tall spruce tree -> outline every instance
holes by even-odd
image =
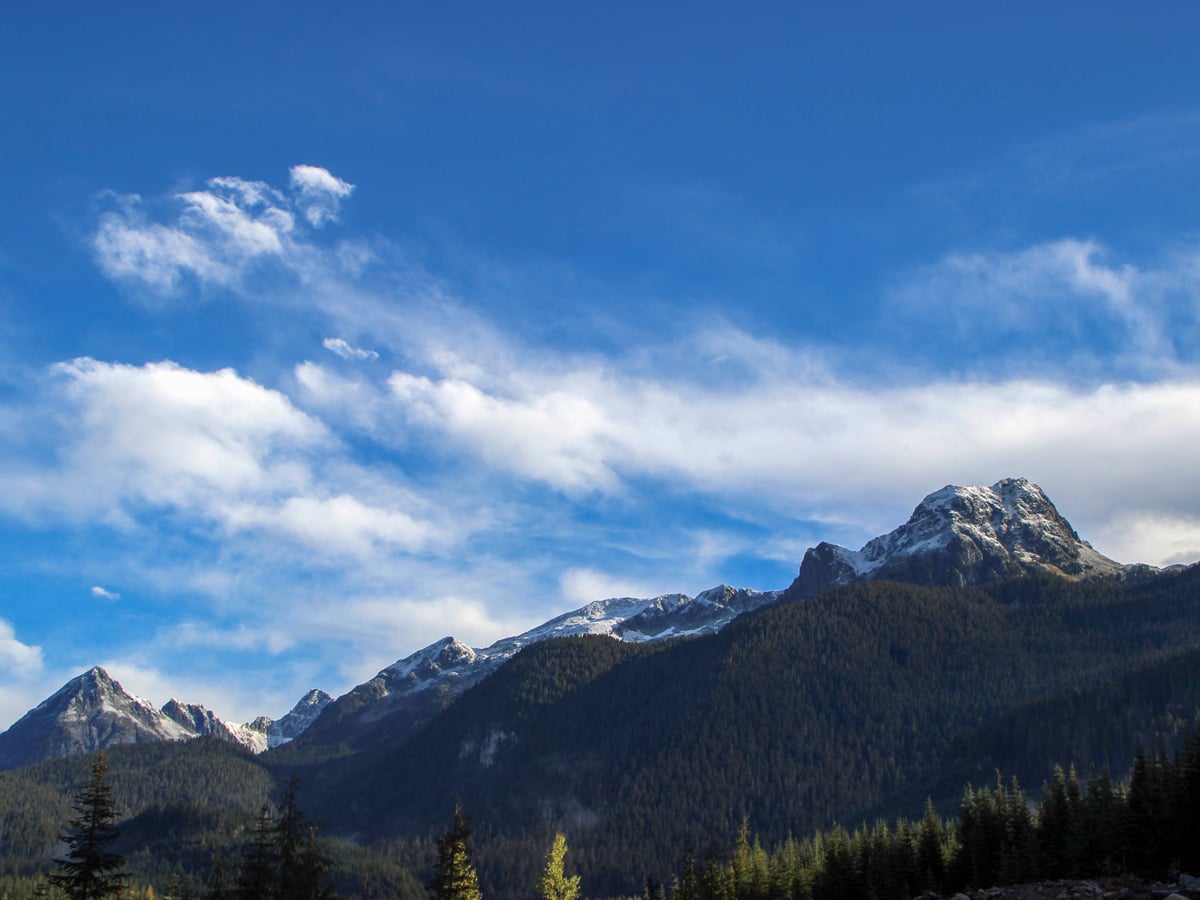
[[[468,841],[470,835],[469,822],[458,805],[455,810],[453,825],[437,842],[438,856],[435,877],[426,885],[431,900],[483,900],[477,873],[471,859],[471,853]]]
[[[68,822],[69,830],[58,837],[68,845],[68,852],[64,858],[54,860],[57,870],[49,876],[50,883],[59,889],[71,900],[99,900],[120,895],[125,885],[126,877],[122,871],[124,858],[110,850],[109,845],[120,835],[115,823],[115,812],[111,788],[106,782],[107,770],[105,756],[102,751],[91,765],[91,779],[73,801],[74,816]]]
[[[279,854],[277,843],[277,829],[269,805],[263,804],[255,821],[250,843],[244,854],[237,874],[235,896],[241,900],[263,900],[275,896],[278,879]]]
[[[327,876],[332,861],[320,850],[316,840],[316,828],[298,804],[299,779],[294,776],[287,783],[276,831],[276,840],[279,864],[279,878],[277,895],[280,900],[329,900],[335,896]]]

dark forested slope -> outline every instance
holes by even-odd
[[[1153,681],[1157,664],[1165,678],[1153,695],[1129,694],[1129,703],[1174,704],[1183,716],[1195,695],[1186,679],[1171,679],[1167,656],[1200,647],[1200,569],[1133,582],[1024,578],[985,589],[930,589],[885,582],[857,585],[744,617],[714,636],[648,648],[626,647],[604,639],[574,639],[532,647],[435,718],[416,740],[331,772],[323,796],[325,817],[338,828],[359,829],[368,821],[391,833],[425,827],[461,798],[482,828],[510,835],[562,829],[575,836],[583,870],[607,889],[630,889],[629,875],[661,865],[680,846],[700,846],[732,832],[745,814],[756,832],[774,840],[891,807],[898,798],[945,784],[939,772],[996,729],[1008,729],[1008,743],[994,746],[988,762],[1010,771],[1005,753],[1021,756],[1020,725],[1005,725],[1005,717],[1046,709],[1088,690],[1113,708],[1097,712],[1088,740],[1075,739],[1072,756],[1047,747],[1051,759],[1073,758],[1081,767],[1127,757],[1125,736],[1115,748],[1105,718],[1130,716],[1117,686],[1130,677]],[[1167,727],[1151,710],[1131,713],[1150,728]],[[936,799],[953,805],[963,782],[957,779]]]

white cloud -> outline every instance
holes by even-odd
[[[596,400],[603,400],[589,392],[545,387],[516,398],[489,393],[462,379],[433,380],[396,371],[388,381],[393,395],[414,422],[448,432],[458,443],[496,467],[545,482],[568,493],[614,490],[618,483],[610,462],[620,451],[614,444],[613,429],[617,424]]]
[[[120,599],[120,594],[109,590],[99,585],[91,587],[91,595],[96,598],[113,601]]]
[[[24,644],[17,639],[14,628],[8,621],[0,619],[0,670],[6,673],[7,678],[23,678],[36,674],[41,671],[43,663],[41,647]]]
[[[228,369],[207,373],[190,370],[168,361],[138,367],[83,358],[54,366],[76,415],[72,439],[62,454],[69,469],[90,482],[101,494],[136,495],[147,502],[184,507],[205,505],[212,497],[231,493],[252,495],[304,489],[309,478],[302,454],[330,439],[322,424],[295,408],[283,394],[263,387]]]
[[[59,422],[55,462],[37,469],[13,467],[0,477],[4,505],[11,511],[38,519],[58,513],[82,520],[99,518],[127,528],[155,511],[172,510],[198,522],[215,524],[230,536],[247,531],[267,532],[305,550],[307,556],[339,555],[368,556],[375,550],[417,552],[448,543],[451,532],[416,515],[419,498],[343,459],[343,449],[323,423],[295,407],[284,393],[261,386],[229,369],[202,373],[168,362],[131,366],[84,358],[54,366]]]
[[[392,395],[409,423],[498,471],[543,483],[574,497],[588,492],[619,493],[644,480],[676,485],[682,492],[721,498],[730,505],[789,512],[798,519],[854,519],[869,527],[899,524],[886,518],[911,508],[922,495],[946,483],[989,483],[1002,476],[1022,474],[1048,482],[1053,495],[1097,526],[1132,502],[1160,510],[1186,510],[1200,499],[1200,478],[1190,460],[1200,439],[1200,379],[1186,378],[1163,382],[1070,386],[1049,380],[945,381],[872,388],[826,378],[793,378],[787,366],[732,386],[713,387],[687,378],[582,370],[486,374],[490,391],[458,378],[435,379],[398,372],[389,379]],[[1123,555],[1134,546],[1120,541],[1112,546]]]
[[[225,520],[230,528],[267,527],[323,552],[366,557],[378,546],[393,547],[408,552],[419,552],[442,540],[443,536],[431,523],[419,521],[404,512],[365,503],[345,493],[330,497],[290,497],[277,507],[253,506],[232,506],[225,511]]]
[[[307,275],[319,251],[304,240],[297,227],[297,213],[314,229],[336,220],[341,202],[354,188],[321,168],[300,165],[291,170],[291,195],[260,182],[226,176],[209,179],[203,190],[181,192],[172,198],[169,211],[150,210],[140,196],[116,197],[115,209],[102,214],[91,245],[100,268],[112,279],[138,285],[165,296],[177,293],[186,277],[200,284],[234,289],[261,261],[276,260],[300,279]]]
[[[1113,254],[1095,241],[1068,238],[1001,253],[952,253],[933,264],[914,270],[888,295],[893,308],[943,339],[955,335],[961,340],[988,342],[1003,337],[1025,337],[1031,349],[1062,354],[1064,363],[1072,363],[1083,351],[1108,359],[1118,359],[1153,372],[1176,363],[1177,351],[1167,327],[1173,312],[1169,291],[1182,288],[1194,298],[1200,286],[1190,261],[1169,261],[1164,269],[1146,269],[1112,260]],[[1189,300],[1186,313],[1194,325],[1197,312]]]
[[[326,169],[309,165],[296,165],[290,169],[290,184],[297,197],[297,201],[306,218],[313,227],[320,227],[330,221],[336,221],[341,201],[349,196],[354,190],[353,185],[333,175]]]
[[[372,360],[380,358],[378,352],[371,350],[354,347],[341,338],[326,338],[323,342],[324,347],[344,359],[351,360]]]

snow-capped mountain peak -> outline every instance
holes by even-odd
[[[278,720],[274,721],[262,717],[244,727],[250,728],[265,723],[265,727],[261,728],[267,738],[267,747],[274,748],[293,740],[310,727],[316,720],[324,709],[333,699],[328,693],[317,689],[310,689],[295,705],[288,713]]]
[[[275,723],[265,716],[243,726],[225,722],[206,707],[172,698],[160,710],[148,701],[128,693],[103,668],[96,666],[72,679],[0,735],[0,771],[47,759],[97,751],[124,744],[185,740],[209,734],[238,744],[256,753],[294,738],[308,726],[331,699],[325,692],[310,691],[287,716]]]
[[[929,585],[964,585],[1033,571],[1048,571],[1072,577],[1118,575],[1129,569],[1097,552],[1076,533],[1039,486],[1023,478],[1006,478],[990,486],[947,486],[926,496],[905,523],[887,534],[872,539],[858,552],[824,542],[806,552],[799,574],[790,591],[802,596],[853,582],[886,578]]]

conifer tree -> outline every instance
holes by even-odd
[[[477,873],[471,859],[471,853],[468,841],[470,834],[468,819],[464,816],[460,804],[456,808],[452,827],[437,841],[438,857],[435,876],[426,886],[432,900],[483,900]]]
[[[229,885],[228,876],[228,868],[224,858],[214,853],[209,877],[206,886],[205,896],[206,900],[234,900],[237,892]]]
[[[49,876],[50,884],[58,888],[71,900],[98,900],[119,895],[125,886],[124,857],[107,849],[119,833],[114,823],[115,813],[111,787],[106,783],[107,769],[105,754],[100,752],[91,767],[91,779],[77,796],[73,804],[75,815],[69,821],[69,830],[59,838],[68,844],[68,852],[65,858],[54,860],[58,871]]]
[[[944,834],[942,821],[933,804],[932,798],[927,798],[923,817],[918,833],[917,856],[918,866],[923,888],[939,889],[944,886],[946,879],[946,867],[943,849]]]
[[[278,900],[327,900],[334,896],[326,877],[332,861],[317,846],[314,826],[298,805],[299,780],[294,775],[287,783],[276,830],[276,844],[279,863]]]
[[[544,900],[578,900],[580,893],[580,876],[566,876],[564,870],[565,856],[568,850],[565,835],[557,833],[548,852],[544,871],[539,882],[539,890]]]
[[[241,900],[261,900],[275,896],[279,855],[276,840],[277,831],[269,805],[263,804],[256,819],[250,844],[245,853],[237,875],[235,896]]]

